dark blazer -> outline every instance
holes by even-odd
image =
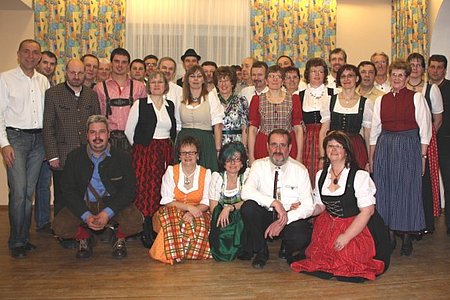
[[[107,156],[99,165],[99,172],[101,180],[109,195],[103,199],[105,205],[113,210],[115,214],[128,206],[133,202],[135,195],[135,188],[136,182],[131,162],[130,156],[118,149],[111,146],[110,151],[111,156]],[[83,145],[68,154],[62,178],[63,203],[74,215],[81,218],[81,215],[88,210],[85,200],[85,194],[94,170],[94,165],[88,155],[87,146]]]
[[[88,87],[84,86],[81,92],[80,97],[76,97],[72,89],[65,83],[61,83],[45,91],[45,100],[43,130],[43,135],[46,154],[47,159],[59,158],[61,169],[64,167],[65,161],[68,153],[83,144],[87,144],[86,137],[86,121],[90,115],[100,114],[100,108],[96,93]]]

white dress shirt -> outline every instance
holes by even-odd
[[[277,185],[280,190],[280,200],[283,206],[288,213],[288,220],[287,224],[298,220],[307,218],[312,215],[314,208],[311,186],[308,171],[302,164],[289,157],[285,164],[278,168],[278,183]],[[245,200],[254,200],[260,205],[272,211],[271,205],[274,200],[273,194],[274,184],[274,175],[277,167],[271,162],[269,156],[255,161],[252,165],[249,175],[243,187],[241,196]],[[296,209],[290,210],[291,205],[297,203],[302,204]]]
[[[6,127],[12,127],[20,129],[43,129],[43,119],[45,92],[50,86],[48,79],[43,75],[35,71],[31,78],[25,75],[19,65],[17,68],[1,73],[0,74],[0,147],[4,147],[10,145],[6,133]]]
[[[243,88],[241,91],[240,96],[242,96],[246,98],[249,106],[250,108],[250,104],[252,100],[253,96],[268,92],[269,90],[267,86],[260,92],[256,91],[255,86],[250,86]]]
[[[179,112],[179,107],[182,100],[182,88],[176,84],[172,82],[169,82],[169,90],[167,94],[166,93],[166,98],[170,100],[174,103],[175,109],[175,116],[177,123],[177,132],[181,130],[182,127]]]

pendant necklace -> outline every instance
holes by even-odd
[[[191,184],[191,180],[189,178],[193,176],[195,172],[195,169],[194,172],[193,172],[189,175],[184,175],[184,185],[188,186],[189,185]]]
[[[408,79],[407,85],[408,85],[414,90],[412,91],[417,91],[419,87],[423,84],[423,79],[421,79],[421,81],[417,84],[415,85],[411,84],[409,80]]]
[[[200,101],[200,97],[196,98],[193,97],[192,100],[193,103],[199,103]]]
[[[331,166],[331,170],[333,174],[336,177],[333,180],[333,184],[337,185],[338,183],[338,179],[341,174],[345,168],[345,165],[340,172],[336,175],[336,174]]]

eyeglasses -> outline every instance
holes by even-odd
[[[242,161],[240,157],[231,157],[233,158],[226,159],[225,162],[228,163],[238,163]]]
[[[318,75],[324,74],[324,70],[312,70],[311,68],[310,73]]]
[[[270,74],[266,77],[269,79],[282,79],[282,76],[279,74]]]
[[[331,149],[342,150],[344,147],[342,145],[338,144],[335,145],[329,144],[327,145],[327,149]]]
[[[391,76],[393,78],[403,79],[407,76],[403,73],[392,73]]]
[[[157,85],[166,83],[163,81],[150,81],[149,83],[152,85]]]
[[[202,74],[191,74],[190,76],[189,74],[189,79],[198,79],[203,78]]]
[[[279,143],[270,143],[269,146],[271,149],[275,149],[279,148],[282,149],[286,149],[288,146],[288,144],[283,143],[277,144]]]
[[[67,73],[72,76],[77,76],[79,77],[84,75],[86,73],[83,71],[79,72],[69,71]]]
[[[197,151],[182,151],[181,153],[180,151],[180,156],[192,156],[197,154]]]
[[[227,84],[231,82],[229,79],[222,79],[218,81],[218,84]]]

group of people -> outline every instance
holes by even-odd
[[[374,279],[388,268],[391,252],[396,248],[396,236],[402,237],[401,255],[412,255],[412,239],[434,231],[434,217],[440,215],[439,168],[444,182],[445,193],[449,193],[450,117],[446,118],[450,101],[449,81],[445,79],[447,60],[443,55],[432,55],[428,62],[428,83],[424,78],[425,58],[417,53],[389,64],[389,57],[381,51],[357,66],[348,64],[345,50],[338,48],[330,52],[329,63],[320,58],[308,59],[302,79],[290,56],[281,56],[275,66],[250,58],[243,59],[242,66],[219,66],[210,60],[200,64],[201,56],[189,48],[181,57],[186,74],[174,83],[177,62],[169,56],[159,59],[154,55],[132,61],[127,49],[115,48],[107,61],[90,54],[66,62],[64,83],[55,84],[52,78],[57,57],[49,51],[42,52],[35,40],[23,40],[18,48],[18,68],[0,74],[0,140],[8,177],[11,234],[8,242],[12,257],[23,258],[36,247],[29,242],[32,196],[36,189],[35,206],[37,231],[54,231],[63,247],[77,247],[76,258],[87,258],[92,255],[94,232],[102,232],[113,240],[112,256],[119,259],[127,256],[126,237],[138,234],[153,259],[172,264],[186,259],[251,260],[254,268],[264,268],[269,257],[267,240],[281,238],[280,255],[294,270],[327,279],[356,282]],[[54,186],[54,221],[50,223],[49,192],[51,172]],[[446,223],[450,234],[450,218],[446,209]]]

